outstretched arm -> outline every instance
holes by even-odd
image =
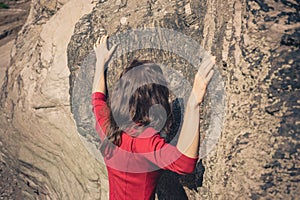
[[[107,45],[107,40],[108,36],[106,34],[105,36],[99,37],[94,45],[94,49],[96,56],[97,61],[96,62],[95,72],[93,84],[92,93],[96,92],[100,92],[106,95],[106,89],[105,70],[105,65],[110,58],[111,58],[112,54],[115,50],[116,49],[116,45],[114,45],[109,51]]]
[[[208,84],[212,77],[214,72],[212,69],[215,63],[214,56],[213,59],[206,55],[203,60],[195,77],[192,91],[188,100],[184,117],[183,124],[178,141],[177,146],[178,150],[188,157],[194,158],[198,156],[198,152],[200,139],[199,128],[199,105],[203,100],[206,90]]]

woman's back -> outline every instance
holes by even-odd
[[[110,192],[110,199],[152,199],[154,194],[155,187],[163,169],[167,169],[181,174],[190,173],[194,170],[197,158],[190,158],[179,152],[177,148],[165,142],[165,141],[155,129],[150,127],[146,129],[136,137],[131,136],[128,134],[136,135],[133,129],[130,129],[129,133],[122,132],[120,146],[115,146],[110,154],[104,156],[105,163],[107,167],[109,180]],[[96,124],[96,128],[102,140],[106,135],[107,128],[109,125],[109,120],[110,112],[107,106],[105,95],[102,93],[97,92],[92,95],[93,110],[97,122]]]

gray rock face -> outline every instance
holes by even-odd
[[[259,1],[246,1],[243,5],[240,1],[211,2],[201,3],[194,1],[171,1],[166,4],[162,1],[140,1],[138,6],[128,3],[120,6],[118,0],[114,3],[106,2],[95,7],[92,13],[81,19],[69,44],[68,61],[71,72],[70,84],[73,85],[75,80],[82,85],[84,93],[71,91],[71,96],[76,99],[77,105],[83,105],[80,99],[89,94],[85,87],[88,83],[82,81],[82,77],[76,79],[76,75],[83,68],[88,71],[92,70],[93,63],[87,68],[82,62],[92,49],[92,44],[98,36],[107,33],[114,36],[118,32],[144,27],[155,27],[168,28],[182,32],[200,43],[213,54],[217,56],[221,72],[226,81],[227,103],[227,114],[225,124],[219,144],[213,153],[203,160],[205,171],[203,183],[202,179],[203,165],[199,166],[197,173],[189,177],[180,177],[168,174],[163,177],[157,191],[159,198],[174,197],[197,199],[201,197],[208,199],[223,198],[227,199],[268,197],[289,198],[297,196],[299,171],[297,167],[299,139],[297,135],[298,110],[293,109],[298,104],[297,97],[299,97],[298,75],[293,72],[298,66],[295,61],[299,59],[297,52],[299,51],[297,22],[299,5],[283,1],[279,3]],[[111,87],[121,69],[133,57],[144,57],[159,61],[163,60],[169,62],[169,66],[181,71],[190,82],[194,74],[188,70],[192,68],[171,53],[152,50],[145,50],[124,55],[108,67],[108,75]],[[166,180],[174,180],[174,185],[162,186],[166,176]],[[73,111],[75,118],[85,112]],[[277,173],[285,173],[289,170],[288,177],[282,174],[279,179]],[[129,48],[135,44],[128,43]],[[80,130],[85,125],[79,125]],[[91,130],[81,130],[86,133]]]
[[[205,169],[204,185],[200,191],[210,199],[220,198],[229,199],[258,199],[262,198],[279,199],[293,199],[299,196],[299,142],[299,124],[295,121],[299,121],[299,110],[295,108],[299,103],[295,97],[299,97],[299,85],[296,83],[300,75],[294,73],[300,66],[293,61],[299,59],[297,43],[299,32],[297,20],[298,16],[299,3],[293,3],[285,1],[276,2],[270,1],[247,1],[242,3],[235,1],[229,1],[223,4],[211,6],[216,9],[212,11],[210,27],[215,26],[215,34],[204,34],[205,41],[212,41],[212,49],[223,63],[224,74],[227,78],[227,83],[228,111],[224,129],[215,154],[208,157],[204,163]],[[226,13],[219,12],[226,9]]]
[[[158,27],[172,29],[191,37],[217,58],[220,73],[225,83],[226,97],[226,114],[221,136],[215,149],[198,164],[196,172],[188,176],[181,176],[168,172],[163,175],[157,189],[157,199],[296,199],[299,195],[300,164],[299,153],[299,62],[299,3],[295,1],[265,1],[249,0],[242,2],[236,0],[218,1],[143,1],[128,1],[112,0],[91,4],[84,0],[80,1],[71,0],[67,1],[39,1],[32,4],[31,12],[26,24],[20,33],[12,52],[12,58],[1,93],[1,118],[0,122],[1,154],[1,166],[5,165],[12,169],[11,183],[19,182],[18,190],[25,199],[43,198],[62,199],[107,199],[108,186],[104,165],[86,151],[86,147],[96,155],[98,141],[93,126],[90,103],[90,95],[94,58],[91,53],[93,44],[98,36],[106,33],[113,35],[138,28]],[[112,61],[108,67],[109,86],[111,87],[122,68],[134,57],[149,58],[179,72],[187,79],[186,85],[192,81],[195,71],[189,62],[175,54],[163,50],[144,49],[122,55],[117,53],[117,59]],[[207,130],[210,106],[208,99],[202,107],[202,131]],[[172,73],[168,78],[175,84],[183,85]],[[184,50],[189,50],[178,41],[172,41]],[[128,43],[128,48],[132,47],[134,43]],[[183,112],[179,107],[176,112]]]
[[[137,6],[131,2],[127,2],[121,9],[117,3],[111,3],[107,2],[96,6],[91,14],[87,15],[78,22],[71,40],[68,47],[68,64],[71,72],[70,83],[73,90],[71,91],[73,113],[78,127],[78,132],[85,137],[88,143],[87,147],[99,160],[99,151],[95,151],[98,147],[99,139],[94,130],[94,122],[90,104],[91,89],[95,60],[92,50],[92,45],[97,37],[106,33],[111,35],[111,41],[120,43],[116,53],[117,59],[113,60],[108,67],[108,75],[109,89],[111,90],[117,76],[124,67],[134,58],[149,59],[162,64],[167,69],[173,69],[183,74],[186,80],[186,84],[173,72],[167,72],[167,79],[173,89],[177,91],[176,97],[187,98],[188,90],[183,86],[192,82],[196,69],[188,61],[194,58],[186,60],[175,53],[169,52],[163,47],[172,45],[170,35],[162,31],[157,30],[159,37],[151,38],[151,43],[139,43],[146,34],[133,34],[133,36],[126,35],[137,29],[144,30],[148,28],[155,27],[173,29],[181,32],[192,38],[199,44],[201,20],[199,15],[189,12],[183,11],[184,7],[192,6],[196,6],[195,10],[201,9],[201,6],[179,1],[170,2],[158,1],[150,3],[146,1],[140,1],[141,6]],[[185,177],[179,176],[173,173],[167,173],[162,177],[157,192],[158,199],[167,198],[186,198],[186,194],[184,190],[183,186],[187,186],[196,189],[201,182],[203,170],[201,163],[195,174]],[[195,52],[188,52],[189,48],[179,48],[187,55],[196,55]],[[188,45],[183,43],[183,41],[178,40],[174,42],[174,47]],[[153,46],[165,50],[144,49]],[[141,49],[128,53],[123,53],[139,48],[139,44]],[[180,126],[180,119],[176,126]],[[190,49],[197,51],[192,46]],[[114,14],[110,14],[113,10]]]

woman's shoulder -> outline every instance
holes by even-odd
[[[166,143],[164,139],[160,136],[160,132],[150,127],[150,128],[145,129],[143,132],[136,137],[133,138],[133,143],[134,149],[136,152],[143,153],[147,153],[155,151],[155,149],[159,148],[162,146]]]

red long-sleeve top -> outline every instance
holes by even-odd
[[[154,199],[154,193],[157,182],[163,169],[170,170],[182,174],[193,173],[198,158],[191,158],[184,155],[174,146],[165,142],[165,141],[155,129],[148,128],[137,137],[133,137],[123,131],[121,138],[121,146],[114,148],[111,158],[105,155],[104,160],[108,171],[109,187],[109,196],[110,200],[131,200],[135,199],[139,200],[146,199]],[[96,120],[96,128],[101,140],[104,140],[106,131],[109,121],[109,109],[106,103],[106,96],[102,93],[96,92],[92,94],[92,102],[93,110]]]

